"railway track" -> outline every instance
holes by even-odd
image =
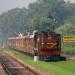
[[[0,64],[0,75],[8,75],[8,74],[4,68],[2,64]]]
[[[38,75],[34,73],[25,67],[23,66],[21,64],[16,61],[8,56],[8,55],[6,55],[0,52],[0,61],[2,65],[1,66],[3,67],[1,68],[1,72],[3,72],[4,74],[2,74],[2,75]],[[0,75],[1,75],[1,74]]]

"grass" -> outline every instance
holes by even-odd
[[[62,50],[65,54],[68,54],[75,55],[75,47],[63,47]]]
[[[41,71],[45,71],[49,73],[49,74],[56,75],[75,75],[75,61],[66,61],[52,62],[46,62],[42,61],[34,62],[32,57],[28,56],[24,54],[11,49],[6,50],[10,53],[8,54],[12,54],[16,55],[22,60],[35,67],[41,70]]]

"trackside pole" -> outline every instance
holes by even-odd
[[[34,52],[34,62],[40,61],[39,60],[39,56],[37,54],[37,49],[35,49]]]
[[[4,42],[2,42],[2,48],[4,48]]]
[[[34,62],[38,61],[39,59],[39,57],[38,56],[34,56]]]

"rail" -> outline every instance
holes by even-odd
[[[3,63],[2,65],[3,69],[5,70],[8,75],[12,75],[10,71],[8,69]]]

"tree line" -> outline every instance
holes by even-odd
[[[70,33],[74,34],[74,24],[75,22],[74,23],[75,15],[75,3],[66,2],[63,0],[37,0],[36,2],[29,4],[28,8],[22,7],[24,8],[16,8],[9,10],[7,11],[9,12],[5,12],[0,15],[0,37],[2,37],[2,39],[5,39],[11,36],[17,35],[19,33],[31,32],[35,29],[47,31],[47,30],[54,31],[62,33],[66,35],[69,32],[67,30],[68,30],[66,26],[66,24],[70,25]],[[65,34],[65,30],[66,32],[66,34]],[[71,27],[72,25],[73,27]]]

